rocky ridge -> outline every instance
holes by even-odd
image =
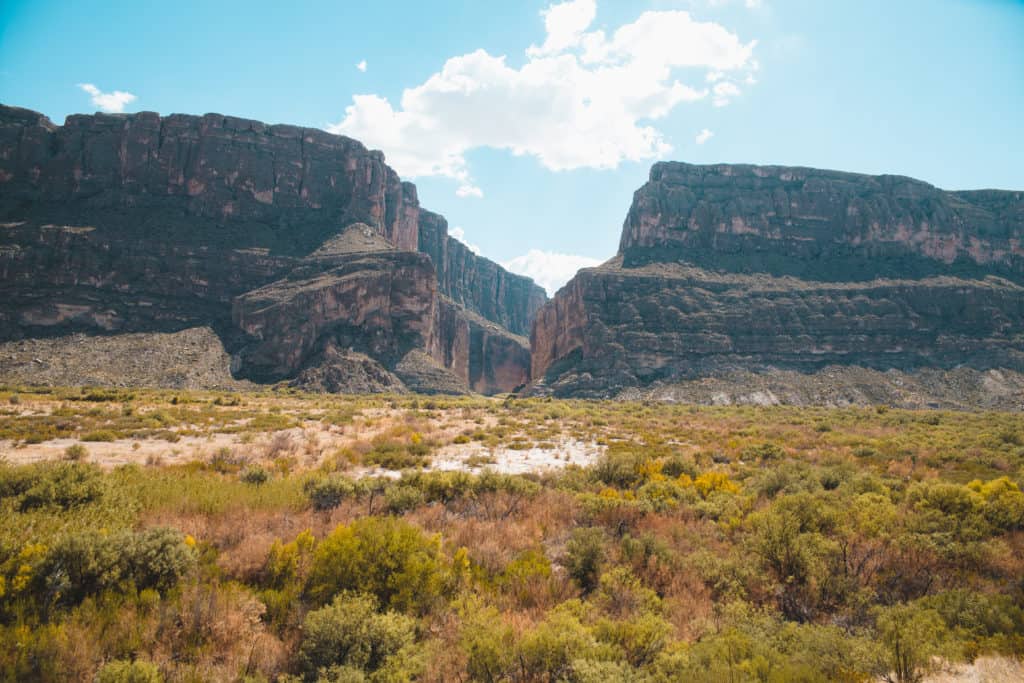
[[[1024,407],[1024,200],[1023,193],[991,191],[950,193],[909,178],[861,175],[801,168],[659,163],[652,168],[649,182],[636,193],[625,222],[618,255],[600,267],[583,270],[539,312],[532,331],[534,393],[567,396],[688,396],[709,403],[717,393],[732,402],[751,394],[752,376],[786,377],[778,393],[795,402],[828,402],[806,387],[828,383],[822,372],[835,367],[886,373],[919,389],[903,404],[951,404],[950,397],[934,397],[936,382],[915,380],[920,373],[966,371],[980,383],[988,371],[996,371],[1007,388],[1001,407]],[[855,391],[858,380],[833,372],[837,394],[848,393],[852,402],[870,401],[872,392]],[[714,393],[696,390],[710,378],[721,384]]]
[[[235,376],[260,381],[290,380],[304,386],[337,390],[393,390],[404,386],[399,367],[418,369],[406,377],[420,389],[510,391],[529,378],[529,352],[522,337],[545,298],[539,286],[471,253],[448,235],[444,219],[420,208],[414,185],[402,182],[381,155],[353,140],[314,129],[276,125],[218,115],[74,115],[59,127],[37,112],[0,106],[0,340],[55,338],[82,332],[111,336],[212,328],[232,360]],[[417,361],[402,363],[415,350]]]

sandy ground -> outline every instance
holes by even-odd
[[[1019,683],[1024,680],[1024,663],[1018,660],[1006,657],[989,657],[979,657],[973,664],[958,665],[947,670],[926,677],[923,683]]]
[[[567,439],[558,443],[552,448],[543,448],[535,447],[523,450],[517,450],[501,447],[491,450],[478,444],[453,445],[443,448],[434,456],[430,470],[474,470],[474,466],[465,461],[475,456],[478,460],[475,468],[487,468],[504,473],[517,474],[564,468],[569,465],[587,466],[593,463],[604,451],[604,447],[596,444]],[[480,462],[480,459],[489,457],[494,463]]]
[[[315,422],[305,427],[265,433],[253,438],[246,438],[238,434],[213,434],[206,436],[183,436],[176,442],[150,439],[87,443],[71,439],[56,439],[37,444],[16,445],[9,441],[0,441],[0,459],[13,464],[22,464],[63,459],[68,446],[80,443],[88,451],[84,460],[108,469],[127,464],[180,464],[192,461],[206,461],[223,448],[231,449],[234,454],[258,460],[272,448],[271,443],[278,443],[282,455],[294,456],[301,466],[314,467],[325,457],[376,432],[370,430],[332,427]],[[517,474],[558,469],[571,465],[588,466],[604,452],[604,446],[565,438],[550,447],[534,447],[519,450],[500,446],[492,449],[476,442],[443,446],[434,455],[428,470],[478,472],[485,468],[504,473]],[[350,471],[355,476],[398,476],[397,472],[373,468],[356,468]],[[457,425],[446,429],[444,433],[459,433]]]

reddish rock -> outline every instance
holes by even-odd
[[[443,216],[427,211],[420,211],[419,240],[420,250],[429,254],[436,267],[440,290],[448,298],[486,319],[497,323],[517,335],[528,335],[535,313],[547,300],[544,290],[528,278],[510,273],[491,261],[476,255],[464,244],[448,235],[448,225]]]
[[[509,390],[524,382],[530,370],[525,341],[500,326],[524,333],[544,298],[538,287],[449,240],[443,218],[420,209],[415,186],[401,181],[379,152],[368,150],[357,141],[316,130],[214,115],[74,115],[58,127],[37,112],[0,106],[0,340],[74,333],[169,332],[206,325],[216,330],[243,377],[271,380],[294,379],[305,386],[394,389],[396,377],[408,379],[417,390],[472,388],[488,392]],[[429,235],[432,243],[420,246],[420,234]]]
[[[534,392],[581,396],[611,396],[632,389],[752,371],[790,370],[809,374],[830,366],[909,371],[959,368],[1024,370],[1024,271],[1020,246],[1024,237],[1024,194],[993,191],[949,193],[912,179],[885,176],[875,177],[799,168],[656,164],[649,183],[637,191],[624,226],[619,255],[598,268],[583,270],[538,313],[532,332]]]

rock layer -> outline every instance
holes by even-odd
[[[1024,371],[1024,194],[992,191],[951,193],[911,179],[888,176],[873,177],[811,169],[666,163],[653,167],[650,181],[636,193],[624,226],[619,255],[598,268],[583,270],[539,312],[531,336],[535,392],[582,396],[605,396],[732,374],[788,371],[809,376],[831,365],[912,372],[928,368]]]
[[[59,127],[37,112],[0,106],[0,340],[59,336],[86,331],[97,334],[172,332],[204,325],[215,329],[241,376],[264,381],[307,377],[311,386],[344,386],[345,367],[359,376],[355,385],[394,389],[393,369],[412,349],[420,349],[461,386],[507,392],[529,376],[529,352],[472,355],[471,343],[443,337],[450,332],[468,337],[478,317],[523,334],[545,298],[536,285],[474,255],[452,259],[462,246],[449,238],[443,218],[420,209],[415,186],[402,182],[381,155],[356,141],[314,129],[276,125],[218,115],[74,115]],[[520,365],[515,373],[495,373],[488,368],[505,367],[512,355]],[[315,363],[336,363],[335,370],[316,373]],[[441,320],[445,307],[462,327]],[[429,234],[431,243],[420,245],[420,234]],[[367,371],[366,358],[382,367]]]

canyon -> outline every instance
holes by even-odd
[[[414,184],[402,182],[381,155],[354,140],[317,130],[216,115],[72,115],[60,127],[34,111],[2,106],[0,122],[0,338],[11,350],[0,361],[4,377],[44,375],[54,359],[20,357],[17,346],[85,333],[111,342],[88,347],[101,356],[124,334],[167,334],[193,330],[221,345],[229,366],[208,382],[217,385],[236,379],[334,391],[503,392],[529,381],[528,333],[535,312],[547,300],[542,288],[478,256],[449,236],[444,218],[420,208]],[[52,379],[77,384],[73,363],[66,370]],[[153,376],[152,384],[176,383],[174,377]]]
[[[863,175],[805,168],[738,165],[699,166],[665,161],[652,167],[649,182],[636,192],[625,221],[618,254],[600,267],[582,270],[539,312],[532,334],[534,394],[593,397],[626,396],[705,402],[802,403],[835,404],[895,402],[915,407],[984,405],[1020,409],[1024,400],[1024,193],[999,191],[947,192],[908,177]],[[932,373],[926,383],[917,376]]]
[[[358,141],[317,130],[217,115],[72,115],[59,127],[37,112],[0,106],[0,381],[63,384],[115,383],[194,388],[234,388],[285,384],[302,390],[336,392],[522,393],[536,397],[635,398],[706,403],[878,404],[925,407],[1022,409],[1024,396],[1024,193],[996,190],[949,192],[915,179],[794,167],[658,162],[628,209],[617,254],[600,266],[582,270],[550,300],[530,279],[511,273],[449,236],[446,218],[421,207],[415,188]]]

